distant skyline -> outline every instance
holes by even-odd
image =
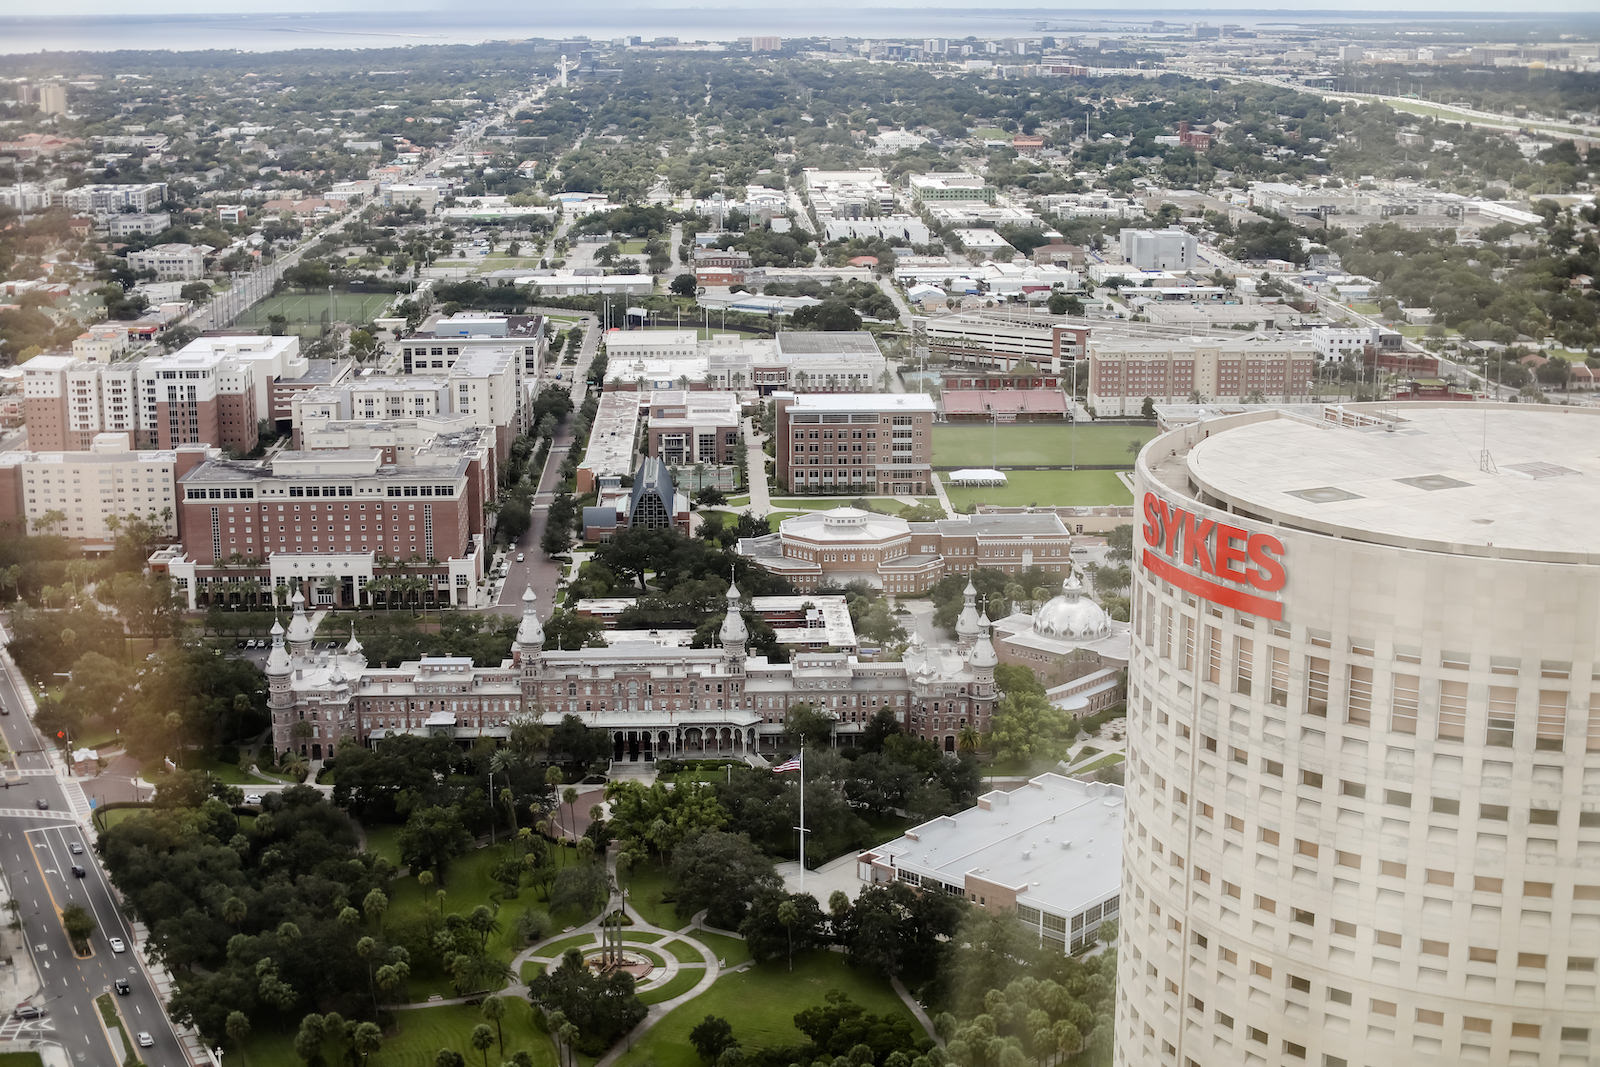
[[[1536,18],[1549,14],[1595,14],[1594,0],[1537,0],[1532,8],[1507,9],[1503,0],[1406,0],[1400,7],[1382,0],[1318,0],[1310,7],[1287,4],[1248,6],[1225,0],[1195,0],[1176,7],[1171,0],[1128,0],[1113,7],[1020,4],[976,10],[969,5],[930,5],[913,0],[878,0],[867,6],[827,3],[808,8],[821,20],[831,13],[854,17],[877,10],[913,10],[942,14],[963,11],[978,17],[1006,15],[1045,19],[1108,15],[1167,16],[1175,21],[1192,20],[1196,14],[1283,15],[1299,21],[1316,21],[1319,16],[1341,17],[1359,13],[1380,13],[1391,19],[1414,13],[1431,17],[1454,14],[1470,19],[1483,16],[1518,19]],[[234,0],[223,7],[215,0],[156,0],[140,7],[135,17],[175,15],[224,17],[237,14],[407,11],[424,13],[460,10],[439,0],[251,0]],[[765,7],[745,0],[715,0],[691,4],[678,0],[628,0],[622,3],[585,5],[591,17],[612,11],[621,20],[632,14],[647,14],[657,19],[675,11],[702,16],[712,12],[738,13],[746,21]],[[0,0],[0,18],[47,19],[131,14],[126,5],[115,0],[56,0],[45,13],[27,8],[18,0]],[[539,6],[504,2],[474,4],[473,15],[518,14],[535,23],[544,15]],[[624,21],[618,23],[619,34],[628,30]],[[918,33],[914,26],[907,26],[909,36]]]

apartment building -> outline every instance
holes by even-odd
[[[927,320],[926,332],[929,355],[963,367],[977,367],[1015,374],[1025,363],[1040,373],[1059,375],[1070,372],[1074,364],[1085,357],[1090,331],[1088,325],[1070,325],[1057,317],[1039,313],[997,310],[992,312],[972,312],[937,316]]]
[[[803,173],[804,188],[819,224],[825,226],[829,220],[863,218],[873,214],[889,215],[895,212],[897,204],[893,188],[884,178],[882,170],[873,168],[856,171],[824,171],[808,168]]]
[[[608,362],[606,389],[615,390],[690,388],[729,391],[752,389],[763,396],[784,390],[815,392],[864,392],[882,388],[888,364],[872,335],[866,331],[846,332],[781,331],[774,339],[746,338],[734,334],[718,335],[701,342],[693,330],[675,330],[614,332],[607,339]]]
[[[314,605],[363,606],[379,601],[387,585],[368,588],[379,578],[421,579],[426,603],[479,606],[485,594],[479,583],[484,574],[483,507],[474,498],[474,442],[445,438],[389,462],[380,448],[322,451],[284,451],[257,462],[214,459],[196,467],[180,481],[182,548],[156,559],[192,608],[203,602],[231,602],[241,591],[227,587],[249,581],[266,590],[281,586],[309,593]]]
[[[545,317],[540,315],[507,315],[476,313],[460,313],[453,316],[441,316],[425,324],[418,333],[398,342],[396,349],[404,374],[449,369],[462,353],[472,349],[507,350],[519,356],[519,371],[522,381],[537,380],[548,352],[548,341]]]
[[[53,532],[79,543],[90,551],[110,549],[115,540],[114,524],[132,515],[155,523],[167,537],[180,533],[176,481],[200,463],[219,455],[217,449],[192,445],[168,450],[133,450],[126,433],[96,434],[87,451],[0,451],[0,527],[17,532]]]
[[[70,211],[103,215],[154,212],[168,198],[168,188],[165,182],[134,184],[93,184],[65,190],[52,197],[52,203],[64,204]]]
[[[1088,344],[1089,366],[1088,404],[1102,417],[1125,417],[1139,414],[1146,396],[1159,402],[1183,401],[1198,396],[1207,402],[1240,403],[1249,399],[1286,400],[1307,394],[1316,369],[1316,348],[1309,339],[1285,335],[1265,338],[1170,340],[1093,337]]]
[[[408,372],[394,375],[364,375],[297,392],[289,402],[293,424],[297,428],[311,421],[386,421],[403,418],[463,418],[472,425],[494,429],[499,462],[509,457],[511,444],[523,428],[520,381],[521,353],[503,345],[491,348],[462,346],[459,355],[442,357],[443,368],[435,370],[419,361],[401,364]]]
[[[861,492],[880,495],[922,495],[931,491],[932,428],[935,405],[931,398],[922,394],[869,393],[851,394],[807,394],[780,393],[775,395],[776,480],[793,492]]]
[[[87,449],[95,436],[103,432],[127,433],[138,446],[168,449],[183,444],[204,444],[246,452],[256,447],[259,421],[271,417],[269,399],[274,382],[308,374],[310,363],[299,354],[299,337],[205,337],[176,352],[135,361],[106,362],[119,351],[115,328],[96,328],[74,341],[75,355],[43,355],[30,360],[23,368],[23,410],[31,445],[45,451]]]

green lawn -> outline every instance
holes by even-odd
[[[957,488],[946,485],[952,506],[960,511],[977,504],[1010,505],[1129,505],[1132,501],[1131,493],[1112,471],[1023,471],[1007,471],[1008,485],[1001,487]]]
[[[505,857],[511,854],[512,846],[502,845],[479,849],[459,858],[450,865],[443,888],[445,894],[444,913],[469,914],[479,903],[492,906],[504,888],[491,877],[492,870]],[[502,901],[496,916],[502,928],[488,939],[489,954],[507,962],[524,947],[515,933],[516,920],[526,910],[547,908],[546,903],[536,890],[524,887],[516,898]],[[430,910],[437,916],[440,908],[436,895],[440,888],[437,884],[424,890],[414,876],[395,880],[391,895],[388,919],[420,917]],[[430,995],[452,996],[456,994],[447,975],[433,968],[414,967],[408,985],[413,1001],[425,1000]],[[557,912],[551,916],[556,929],[584,922],[592,916]]]
[[[397,868],[401,865],[398,837],[401,827],[393,825],[379,825],[365,829],[366,851],[374,855],[385,859]]]
[[[382,1048],[367,1061],[367,1067],[432,1067],[440,1049],[452,1049],[462,1054],[468,1064],[482,1063],[482,1055],[469,1044],[469,1037],[475,1025],[484,1021],[478,1007],[470,1005],[449,1005],[396,1012],[398,1028],[385,1032]],[[556,1067],[556,1057],[548,1038],[534,1025],[531,1004],[522,996],[504,996],[507,1010],[502,1022],[506,1047],[491,1046],[488,1053],[496,1063],[509,1059],[516,1051],[528,1051],[536,1067]],[[248,1067],[305,1067],[294,1053],[292,1046],[294,1031],[264,1031],[253,1032],[246,1042],[244,1060]],[[344,1050],[331,1042],[323,1049],[325,1063],[345,1063]]]
[[[620,254],[625,255],[640,255],[644,253],[645,244],[648,243],[643,239],[634,239],[617,242]]]
[[[1081,766],[1073,766],[1070,772],[1076,775],[1093,771],[1118,764],[1125,760],[1125,753],[1111,753]]]
[[[1130,425],[1037,424],[993,427],[986,425],[936,426],[933,431],[933,466],[952,468],[995,466],[1005,471],[1014,466],[1062,466],[1131,468],[1134,455],[1128,448],[1133,442],[1140,446],[1155,436],[1155,427]]]
[[[790,518],[803,513],[792,511],[773,511],[767,517],[769,528],[772,532],[778,532],[780,523],[785,519]]]
[[[665,873],[647,862],[630,871],[628,897],[631,907],[649,924],[665,929],[680,930],[688,925],[688,919],[678,918],[673,904],[662,899],[666,886]]]
[[[557,959],[571,948],[585,949],[598,943],[596,933],[592,932],[576,935],[546,944],[539,947],[539,955],[553,959]]]
[[[689,1032],[709,1014],[728,1019],[733,1024],[734,1036],[746,1050],[803,1044],[806,1039],[793,1025],[793,1016],[806,1008],[824,1003],[828,991],[837,989],[871,1013],[906,1015],[906,1010],[886,982],[850,968],[839,954],[818,952],[797,960],[792,973],[780,962],[721,977],[708,991],[672,1011],[616,1062],[624,1066],[652,1064],[656,1067],[699,1067],[700,1059],[688,1039]]]
[[[696,947],[683,941],[672,941],[665,946],[665,950],[682,963],[691,964],[699,964],[704,962],[704,958]]]
[[[693,932],[693,936],[715,952],[722,963],[727,967],[734,967],[751,959],[747,943],[741,938],[699,930]]]
[[[705,969],[702,965],[683,968],[667,982],[640,992],[638,997],[647,1005],[661,1003],[683,994],[695,987],[705,977]]]
[[[5,1052],[0,1054],[0,1067],[43,1067],[42,1057],[36,1052]]]

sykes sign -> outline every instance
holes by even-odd
[[[1143,499],[1143,567],[1153,575],[1213,603],[1276,620],[1282,618],[1282,603],[1258,594],[1279,592],[1287,582],[1283,564],[1284,546],[1278,538],[1198,516],[1149,492]]]

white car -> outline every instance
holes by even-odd
[[[139,1046],[143,1048],[149,1048],[154,1046],[154,1039],[150,1033],[146,1031],[140,1031],[137,1035],[137,1041]]]
[[[523,563],[525,560],[525,554],[520,552],[516,556],[516,563]]]
[[[245,804],[252,805],[260,805],[262,802],[262,796],[259,794],[249,794],[244,797]]]
[[[112,936],[109,940],[109,945],[114,953],[122,953],[127,949],[122,939]]]

